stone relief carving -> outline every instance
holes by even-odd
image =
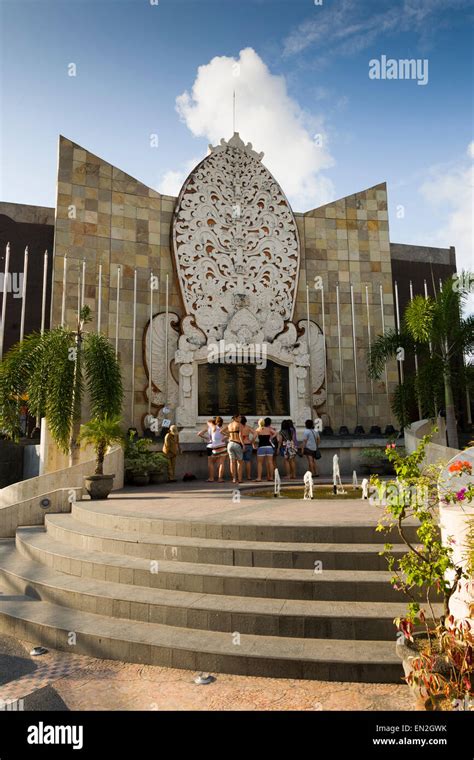
[[[210,148],[210,153],[193,171],[182,188],[178,201],[172,232],[174,253],[181,290],[187,313],[195,315],[196,325],[212,340],[222,339],[225,327],[234,314],[243,308],[255,315],[268,337],[273,338],[293,313],[299,263],[299,240],[295,219],[283,191],[261,161],[263,154],[258,154],[235,133],[231,140]]]
[[[311,378],[312,406],[317,408],[324,404],[326,400],[326,390],[325,386],[326,376],[326,359],[324,337],[320,328],[316,323],[310,320],[311,369],[310,376]],[[304,336],[300,339],[303,345],[306,349],[307,343],[307,329],[308,325],[307,320],[300,320],[298,323],[298,330],[304,330]]]
[[[175,408],[178,402],[178,382],[175,376],[177,369],[175,362],[175,354],[178,347],[178,336],[179,316],[170,312],[168,316],[168,368],[165,367],[165,336],[166,332],[165,327],[166,313],[160,313],[154,316],[151,323],[152,335],[151,343],[152,359],[152,396],[151,401],[153,406],[161,406],[166,405],[171,408]],[[144,331],[143,344],[144,362],[146,375],[149,379],[150,358],[149,353],[149,337],[150,321]],[[168,377],[168,398],[165,398],[166,386],[166,368]],[[148,383],[144,392],[148,402]]]
[[[194,170],[184,184],[179,197],[172,228],[173,246],[177,272],[186,312],[180,323],[175,314],[169,314],[168,369],[164,365],[165,314],[158,314],[152,319],[153,404],[176,407],[176,423],[184,428],[193,428],[197,422],[197,381],[199,364],[209,360],[210,350],[220,341],[242,347],[265,346],[268,358],[290,367],[291,412],[297,425],[302,425],[325,400],[325,350],[323,337],[318,324],[310,322],[311,364],[308,350],[307,321],[292,322],[299,271],[299,237],[294,216],[281,188],[261,162],[263,154],[256,153],[250,144],[245,145],[237,133],[227,142],[223,139]],[[145,360],[149,366],[147,329],[145,335]],[[167,371],[168,399],[164,398]]]

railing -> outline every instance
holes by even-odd
[[[0,538],[14,536],[16,528],[21,525],[44,524],[44,514],[50,511],[70,511],[72,502],[81,497],[84,477],[93,473],[95,466],[95,460],[89,460],[74,466],[58,470],[10,485],[0,491]],[[113,448],[106,454],[104,462],[104,474],[115,474],[114,490],[123,487],[123,449],[117,446]],[[47,499],[51,504],[45,504]]]

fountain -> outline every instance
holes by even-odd
[[[369,481],[366,477],[362,481],[361,485],[362,489],[362,494],[361,498],[364,499],[368,499],[368,495]]]
[[[313,499],[313,477],[311,472],[307,471],[304,476],[304,489],[303,500],[309,500]]]
[[[333,495],[344,495],[346,492],[344,488],[341,480],[339,462],[339,458],[336,453],[333,457]]]
[[[353,470],[353,481],[352,479],[353,489],[356,490],[357,490],[358,486],[358,479],[356,470]]]
[[[281,480],[278,468],[275,468],[274,475],[274,497],[277,498],[281,496]]]

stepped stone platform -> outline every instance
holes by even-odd
[[[403,672],[395,651],[394,618],[404,613],[406,605],[390,585],[385,561],[379,554],[387,537],[374,531],[381,510],[366,501],[269,499],[250,494],[249,487],[242,487],[238,499],[230,484],[192,484],[121,490],[102,502],[85,500],[72,504],[71,514],[46,514],[45,526],[19,527],[15,539],[0,540],[0,631],[46,646],[108,659],[234,674],[360,682],[400,682]],[[395,551],[404,551],[394,536]],[[408,528],[414,538],[415,524]]]

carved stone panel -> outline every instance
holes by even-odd
[[[249,144],[245,145],[236,132],[229,142],[222,140],[194,170],[184,184],[179,197],[172,230],[175,261],[187,314],[195,316],[196,324],[211,341],[222,338],[225,327],[239,310],[246,309],[256,317],[267,339],[273,339],[293,313],[299,268],[299,241],[296,222],[288,202],[280,186],[261,162],[262,154],[257,154]]]

